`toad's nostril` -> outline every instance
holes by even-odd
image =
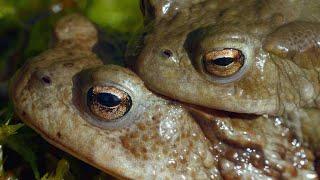
[[[173,55],[172,51],[171,51],[167,49],[166,49],[162,51],[162,55],[167,58],[173,57],[171,56]]]
[[[44,83],[47,84],[51,84],[51,78],[48,76],[44,76],[41,78]]]

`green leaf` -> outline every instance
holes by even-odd
[[[49,173],[47,173],[40,179],[43,180],[60,180],[64,179],[64,178],[67,174],[69,171],[69,164],[67,160],[63,159],[59,161],[57,165],[56,172],[53,174],[49,175]]]
[[[5,125],[9,125],[10,121],[11,122],[14,112],[13,108],[13,104],[10,102],[7,106],[5,113],[6,111],[6,115],[4,119],[2,120],[4,121],[0,121],[1,122],[7,124]]]
[[[3,165],[4,167],[3,151],[2,145],[0,145],[0,179],[9,180],[17,180],[19,179],[15,177],[14,174],[5,172],[4,168]]]
[[[81,10],[85,10],[88,6],[88,0],[76,0],[74,1],[78,4],[77,5],[80,9]]]
[[[63,159],[59,161],[58,164],[56,171],[55,178],[57,180],[63,179],[64,175],[65,176],[69,169],[69,163],[65,160]]]
[[[20,136],[17,134],[18,135],[10,136],[6,141],[6,146],[11,149],[18,153],[25,161],[29,163],[33,171],[35,178],[36,179],[40,179],[40,175],[37,164],[37,156],[28,144],[28,139],[26,139],[22,136]]]
[[[89,18],[100,26],[110,28],[122,32],[133,32],[141,25],[143,21],[142,16],[140,12],[139,5],[139,0],[93,0],[88,3],[87,14]]]
[[[38,22],[32,26],[29,39],[30,39],[27,47],[25,50],[25,55],[28,57],[34,56],[47,49],[48,49],[49,43],[51,37],[52,31],[52,26],[51,22],[49,18],[48,18],[38,21]]]
[[[21,127],[25,125],[21,123],[20,124],[12,125],[2,125],[0,128],[0,144],[1,144],[6,141],[6,139],[10,136],[14,134],[16,134],[17,130],[21,128]]]
[[[10,125],[9,124],[12,119],[14,111],[13,112],[13,107],[11,103],[9,103],[5,109],[0,110],[0,145],[1,145],[6,141],[9,136],[16,134],[19,129],[25,125],[21,123],[18,124]]]
[[[0,0],[0,19],[5,18],[7,16],[12,16],[16,14],[16,9],[13,5],[8,3],[8,0],[7,2],[3,0]]]

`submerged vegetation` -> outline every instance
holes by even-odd
[[[110,63],[122,64],[125,48],[129,38],[132,34],[142,23],[142,18],[140,14],[138,0],[32,0],[0,0],[0,112],[0,179],[34,179],[49,180],[90,178],[91,179],[104,179],[107,175],[59,150],[49,144],[45,141],[31,129],[22,123],[14,114],[12,105],[9,99],[9,92],[8,85],[13,74],[28,59],[40,53],[52,45],[53,41],[52,34],[53,26],[59,17],[72,12],[79,12],[85,15],[96,24],[100,32],[100,41],[96,51],[103,60]]]

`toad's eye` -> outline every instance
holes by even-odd
[[[216,50],[206,53],[203,59],[203,65],[206,72],[207,73],[214,76],[221,77],[228,77],[233,75],[239,71],[242,67],[244,64],[245,58],[241,51],[236,49],[224,49],[222,50]]]
[[[100,119],[104,121],[111,121],[122,117],[123,116],[130,110],[132,103],[131,97],[125,92],[115,87],[111,86],[95,86],[91,88],[90,88],[87,93],[87,105],[92,114],[96,116]]]

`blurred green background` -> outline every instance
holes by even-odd
[[[139,8],[139,0],[0,0],[0,179],[52,179],[56,180],[61,179],[99,179],[111,178],[105,174],[93,168],[48,144],[32,130],[24,125],[13,113],[13,109],[8,97],[8,84],[15,71],[29,58],[34,56],[45,50],[52,45],[52,28],[59,17],[72,12],[79,12],[86,16],[96,24],[99,30],[100,38],[96,51],[101,58],[109,63],[123,64],[124,54],[127,42],[137,29],[142,26],[143,20]]]

